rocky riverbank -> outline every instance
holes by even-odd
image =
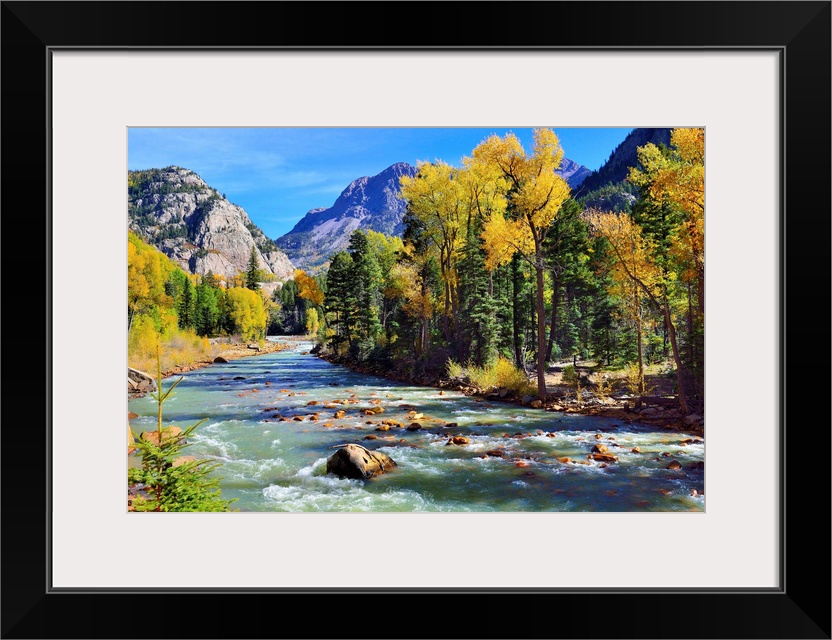
[[[211,358],[181,364],[162,370],[162,377],[166,378],[209,366],[212,364],[226,362],[240,358],[256,356],[279,352],[293,347],[290,341],[266,341],[262,344],[252,343],[225,343],[217,342],[219,354]],[[128,398],[141,397],[151,388],[142,389],[128,383]],[[137,375],[145,376],[152,381],[154,376],[150,374],[135,370],[128,370],[128,380]]]
[[[356,372],[380,376],[410,385],[457,390],[467,395],[490,401],[517,404],[540,410],[614,418],[626,423],[635,422],[657,426],[663,429],[704,434],[704,418],[699,414],[682,415],[675,398],[668,396],[634,396],[620,389],[598,394],[596,386],[585,376],[579,401],[574,387],[560,383],[560,375],[547,375],[547,396],[545,400],[529,395],[520,396],[507,389],[481,389],[464,380],[450,379],[428,374],[410,374],[397,370],[386,370],[378,366],[354,363],[347,359],[312,349],[315,355],[332,363],[344,366]]]

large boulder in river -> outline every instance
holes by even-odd
[[[398,465],[387,455],[378,451],[371,451],[357,444],[347,444],[341,446],[334,454],[327,459],[326,472],[347,478],[356,479],[368,479],[384,473]]]

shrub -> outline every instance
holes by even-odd
[[[462,378],[465,376],[465,370],[463,366],[459,363],[452,359],[447,360],[447,374],[451,379]]]
[[[485,390],[497,388],[506,388],[520,395],[531,394],[536,394],[536,387],[531,384],[525,372],[519,369],[509,360],[502,356],[498,356],[493,362],[479,367],[470,361],[463,365],[451,359],[447,360],[446,369],[449,377],[453,379],[468,379],[472,385]]]
[[[160,335],[153,326],[153,320],[141,315],[134,320],[128,338],[128,359],[130,366],[145,371],[154,370],[156,344],[160,344],[162,370],[169,370],[175,367],[213,359],[220,351],[219,347],[211,345],[208,338],[199,336],[192,329],[184,330],[175,328],[167,331]]]

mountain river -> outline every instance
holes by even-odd
[[[231,508],[241,511],[504,512],[576,511],[622,512],[643,511],[704,511],[704,442],[693,435],[620,420],[547,411],[469,397],[456,391],[406,385],[346,369],[309,354],[312,342],[295,342],[290,350],[217,364],[187,373],[164,405],[164,422],[184,427],[205,418],[182,453],[223,463],[215,472],[221,479],[222,498],[238,498]],[[326,472],[326,461],[337,445],[352,442],[388,454],[398,467],[367,481],[339,478]],[[135,434],[156,429],[156,402],[149,396],[129,400],[127,408],[140,416],[130,423]],[[375,431],[383,419],[410,424],[409,411],[419,412],[420,430]],[[607,464],[586,458],[595,444],[603,444],[618,460]],[[448,446],[449,436],[466,436],[470,444]],[[365,408],[382,407],[384,413],[364,416]],[[130,465],[140,464],[136,455],[127,458]],[[682,468],[667,469],[675,459]],[[346,411],[342,418],[333,418],[338,410]],[[162,383],[168,389],[174,377]],[[323,406],[337,400],[344,404]]]

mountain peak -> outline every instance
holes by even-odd
[[[230,202],[216,190],[210,187],[192,170],[172,165],[164,168],[128,172],[128,228],[156,247],[190,273],[199,274],[213,273],[230,278],[245,270],[251,254],[251,247],[255,247],[260,268],[280,280],[287,280],[293,276],[294,267],[284,253],[253,223],[244,209]]]
[[[400,196],[399,178],[404,175],[416,176],[416,168],[405,162],[397,162],[373,176],[363,176],[352,181],[342,192],[330,208],[310,210],[290,231],[275,242],[292,260],[299,267],[313,272],[324,264],[332,254],[347,247],[349,243],[349,237],[355,229],[369,229],[389,235],[401,235],[406,204]]]

